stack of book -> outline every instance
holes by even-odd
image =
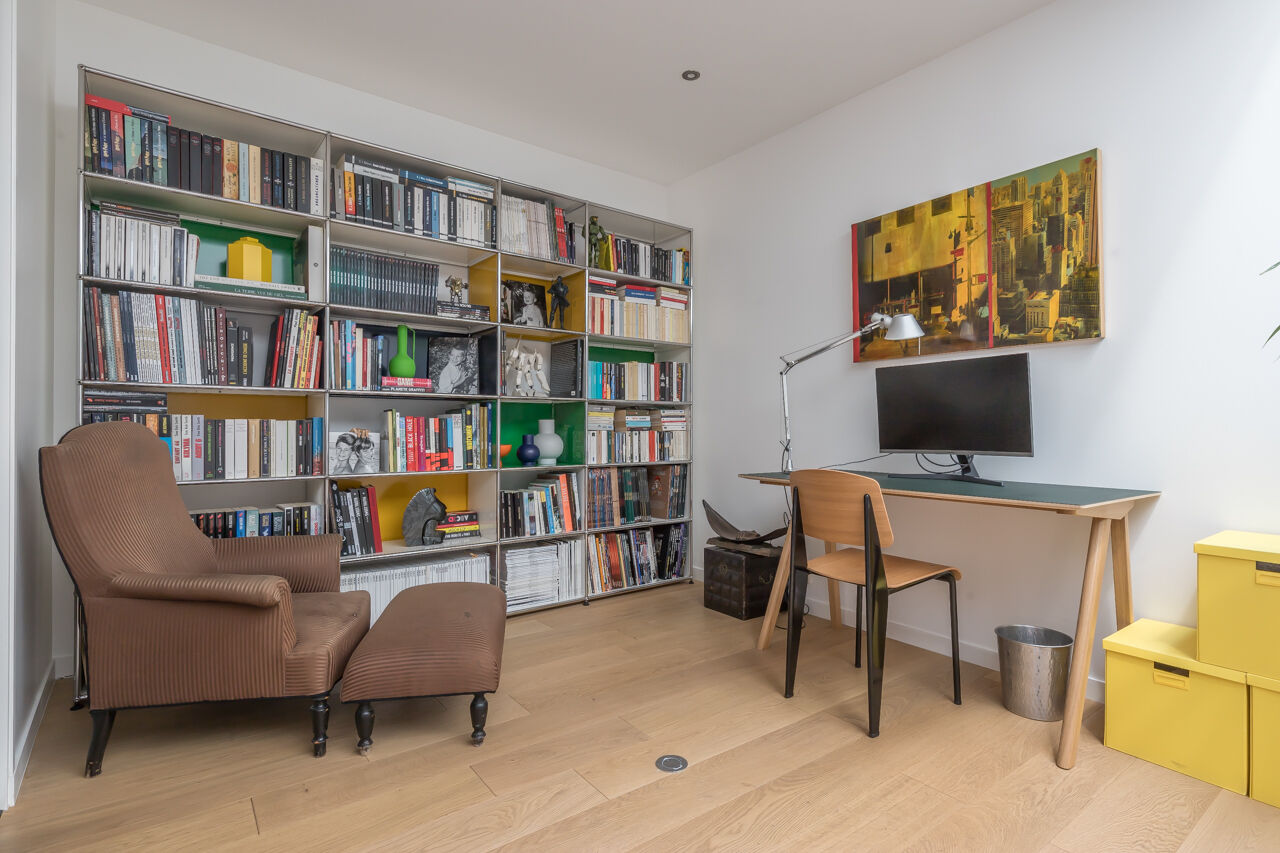
[[[84,288],[85,377],[98,381],[124,381],[160,384],[219,385],[251,385],[254,364],[251,329],[228,317],[224,307],[203,304],[194,299],[128,291],[107,292],[95,286]]]
[[[178,482],[250,479],[321,475],[323,471],[323,419],[318,417],[299,420],[217,419],[195,414],[171,414],[170,419],[173,473]]]
[[[687,460],[689,452],[688,428],[688,412],[682,409],[617,409],[612,412],[612,429],[601,428],[606,410],[613,407],[592,406],[588,412],[587,449],[587,465],[622,463],[643,463]]]
[[[429,583],[452,582],[490,583],[490,556],[486,553],[456,555],[424,562],[415,561],[367,571],[343,571],[340,577],[340,592],[363,590],[370,594],[371,608],[370,614],[371,622],[375,622],[390,601],[404,589]]]
[[[597,262],[597,267],[602,270],[685,285],[689,285],[689,254],[687,249],[668,250],[657,247],[653,244],[606,232],[606,240]]]
[[[104,201],[87,211],[86,270],[95,277],[169,286],[193,286],[200,239],[183,227],[177,215],[151,209]]]
[[[167,395],[163,393],[110,389],[85,389],[82,396],[82,424],[115,421],[137,422],[144,425],[159,437],[167,440],[170,436],[170,421],[167,411]]]
[[[319,316],[300,309],[287,309],[280,317],[273,321],[268,346],[268,360],[265,384],[272,387],[310,389],[320,388],[321,342],[318,334]]]
[[[197,527],[209,538],[239,538],[261,536],[300,535],[319,535],[324,533],[323,509],[319,504],[302,502],[298,503],[283,503],[271,508],[241,507],[189,511],[189,515]]]
[[[527,547],[503,549],[503,568],[499,581],[507,597],[508,611],[549,605],[582,597],[583,578],[581,566],[582,542],[574,539]]]
[[[359,486],[340,490],[335,480],[329,480],[333,529],[342,535],[341,556],[361,556],[382,553],[383,547],[375,486]]]
[[[331,387],[337,390],[382,390],[385,381],[395,378],[388,375],[388,366],[397,349],[394,332],[387,330],[374,331],[349,320],[330,320],[330,335],[333,342],[331,367],[333,372]],[[431,391],[430,379],[406,379],[387,383],[387,390]]]
[[[330,250],[330,301],[338,304],[382,310],[431,315],[436,313],[440,267],[435,263],[385,255],[339,246],[332,246]]]
[[[679,518],[685,515],[685,497],[687,486],[687,468],[679,465],[588,469],[588,528],[610,527],[649,520]]]
[[[496,425],[494,402],[470,403],[458,410],[435,416],[411,416],[389,408],[383,412],[385,434],[382,470],[386,472],[416,472],[483,469],[496,467],[497,444],[492,438]]]
[[[689,343],[688,303],[686,295],[679,291],[636,284],[620,284],[615,280],[595,275],[588,275],[588,316],[589,332],[598,335],[620,336],[679,343]]]
[[[685,577],[685,545],[687,538],[687,525],[675,525],[591,535],[587,536],[588,575],[591,595],[640,586],[658,581]]]
[[[173,127],[169,116],[94,95],[86,95],[84,148],[85,170],[157,185],[321,216],[322,160]]]
[[[331,214],[337,218],[414,234],[481,246],[495,246],[497,237],[497,217],[493,186],[457,177],[438,178],[406,169],[399,169],[354,155],[345,155],[333,172],[335,199]]]
[[[688,524],[676,524],[654,528],[655,550],[655,569],[658,581],[686,577],[685,564],[687,554]]]
[[[588,367],[589,397],[597,399],[675,402],[683,402],[686,398],[687,362],[657,362],[653,363],[633,362],[601,362],[591,361]]]
[[[448,512],[444,520],[437,524],[436,530],[443,535],[445,542],[477,537],[481,535],[478,511],[462,511],[460,512]]]
[[[501,244],[503,251],[514,252],[538,258],[566,263],[576,263],[576,225],[567,219],[564,209],[556,206],[550,201],[539,202],[503,195],[502,200],[502,237]]]
[[[504,538],[563,534],[581,529],[578,521],[581,502],[577,477],[572,473],[556,473],[536,479],[523,488],[501,491],[499,509],[501,534]]]

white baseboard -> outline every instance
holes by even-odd
[[[15,728],[15,752],[14,775],[10,789],[12,800],[15,802],[31,756],[40,724],[43,719],[51,694],[54,680],[53,676],[54,668],[51,660],[44,678],[44,685],[37,701],[25,721]],[[5,806],[13,806],[13,801]]]

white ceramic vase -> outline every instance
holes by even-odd
[[[534,439],[534,442],[541,454],[537,464],[546,466],[555,465],[564,448],[564,441],[555,431],[555,419],[539,419],[539,430]]]

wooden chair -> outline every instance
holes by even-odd
[[[804,602],[810,572],[838,581],[857,585],[857,632],[855,642],[855,666],[861,666],[861,651],[864,589],[868,591],[867,623],[868,729],[870,737],[878,737],[889,595],[935,579],[949,584],[954,704],[961,704],[956,586],[961,573],[955,568],[882,553],[881,547],[893,545],[893,535],[880,486],[875,480],[847,472],[819,469],[792,472],[790,479],[794,499],[791,549],[790,602]],[[792,697],[802,623],[803,606],[793,606],[789,610],[784,697]],[[835,550],[811,560],[806,559],[805,536],[854,547]]]

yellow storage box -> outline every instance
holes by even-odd
[[[1204,662],[1280,680],[1280,535],[1225,531],[1195,543],[1198,560],[1198,659]]]
[[[1273,806],[1280,807],[1280,680],[1249,674],[1246,680],[1249,686],[1251,707],[1251,741],[1250,794],[1253,798]]]
[[[1102,641],[1106,654],[1105,745],[1241,794],[1247,793],[1249,776],[1249,708],[1245,674],[1196,660],[1196,629],[1142,618]]]

